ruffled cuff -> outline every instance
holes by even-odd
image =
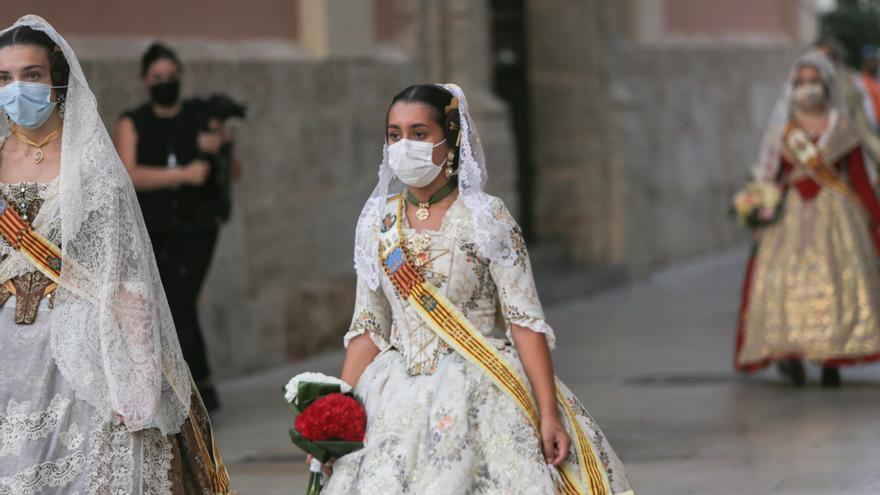
[[[390,347],[388,340],[385,335],[387,334],[386,325],[383,325],[382,312],[377,317],[377,313],[366,308],[358,311],[353,319],[349,330],[344,337],[344,348],[348,348],[352,339],[365,333],[369,333],[371,339],[376,346],[383,351]]]
[[[524,315],[509,319],[509,324],[514,324],[527,329],[536,333],[544,334],[548,344],[548,347],[552,350],[556,348],[556,339],[555,332],[543,318],[537,318]],[[511,328],[508,325],[507,334],[507,338],[512,342]]]
[[[363,327],[356,327],[348,331],[344,336],[344,346],[346,350],[349,347],[351,340],[366,333],[368,333],[372,341],[380,351],[384,351],[391,347],[387,341],[379,335],[374,332],[370,331]]]

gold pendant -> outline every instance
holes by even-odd
[[[429,208],[430,204],[428,203],[420,203],[417,210],[416,215],[417,219],[421,221],[427,220],[430,216]]]
[[[39,148],[38,147],[33,156],[34,161],[38,164],[42,162],[44,159],[44,155],[43,150]]]

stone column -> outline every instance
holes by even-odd
[[[434,0],[428,1],[398,0],[393,3],[394,24],[398,27],[392,41],[404,50],[419,66],[428,81],[454,81],[463,87],[490,87],[490,34],[488,5],[486,0]]]
[[[608,103],[602,68],[601,11],[596,0],[573,2],[565,0],[528,0],[526,5],[529,22],[529,72],[533,118],[532,129],[536,184],[534,230],[540,240],[562,243],[570,260],[581,265],[606,265],[622,261],[621,242],[620,167],[614,156]]]
[[[301,44],[313,55],[320,58],[350,58],[369,57],[374,54],[375,26],[373,15],[374,2],[365,0],[352,2],[347,0],[300,0]]]
[[[792,42],[807,44],[814,41],[818,32],[818,20],[817,2],[809,0],[805,1],[799,0],[784,0],[784,6],[786,13],[786,21],[788,33]]]

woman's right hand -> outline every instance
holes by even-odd
[[[210,170],[210,166],[206,161],[197,159],[184,166],[181,170],[182,174],[181,179],[182,184],[196,186],[201,186],[206,182]]]
[[[333,471],[332,467],[336,459],[334,459],[323,464],[322,468],[323,470],[323,474],[328,477],[332,475],[332,471]],[[311,463],[314,458],[310,453],[307,457],[306,462],[309,467]]]

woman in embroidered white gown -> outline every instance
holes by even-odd
[[[347,352],[341,379],[356,384],[355,393],[365,403],[368,419],[366,448],[337,460],[324,494],[556,494],[555,467],[571,459],[570,438],[557,410],[549,351],[556,339],[544,318],[520,230],[501,201],[482,192],[486,176],[484,155],[463,94],[456,85],[421,85],[408,88],[394,98],[387,119],[387,138],[379,184],[362,212],[357,232],[355,261],[358,273],[357,303],[351,328],[345,337]],[[446,296],[509,362],[521,379],[528,378],[540,412],[540,433],[536,431],[518,405],[494,384],[481,369],[450,349],[421,319],[410,303],[395,292],[394,285],[379,266],[379,234],[395,227],[403,221],[403,249],[426,281]],[[570,401],[588,435],[605,480],[605,490],[594,489],[594,493],[623,494],[630,490],[622,466],[599,429],[578,401]],[[386,200],[397,192],[409,195],[401,217],[386,211]]]
[[[197,434],[212,448],[207,416],[197,394],[193,394],[132,186],[99,117],[96,103],[74,54],[64,39],[39,17],[27,16],[0,33],[0,100],[12,134],[0,137],[0,189],[10,207],[49,242],[61,248],[61,276],[32,263],[4,237],[0,238],[0,494],[210,494],[223,489],[206,469],[215,467],[211,454],[197,446]]]

